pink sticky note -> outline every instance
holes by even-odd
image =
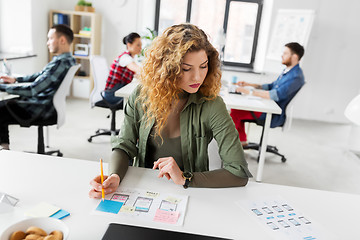
[[[159,222],[174,224],[177,223],[180,213],[177,211],[169,211],[158,209],[157,210],[153,220]]]

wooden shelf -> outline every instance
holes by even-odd
[[[75,78],[82,79],[90,79],[90,76],[79,76],[75,75]]]
[[[72,56],[76,59],[79,59],[90,60],[90,57],[88,56],[82,56],[74,55]]]
[[[52,12],[64,14],[69,15],[83,16],[87,16],[91,17],[95,15],[96,14],[98,13],[92,12],[79,11],[65,10],[52,10]]]
[[[67,15],[70,26],[74,33],[74,40],[71,46],[71,50],[75,59],[77,60],[77,62],[82,64],[81,70],[85,72],[87,76],[76,76],[76,78],[86,79],[90,79],[90,90],[89,95],[94,86],[93,77],[90,61],[90,55],[100,55],[101,45],[101,15],[95,12],[72,11],[70,10],[50,10],[49,17],[49,27],[54,26],[54,14],[60,14]],[[89,56],[82,56],[78,56],[74,55],[74,49],[76,44],[88,44],[92,47],[89,48]],[[81,35],[78,33],[85,27],[91,28],[91,36]],[[49,61],[54,56],[49,53]]]
[[[91,36],[87,36],[78,34],[74,34],[74,37],[77,38],[82,38],[91,39]]]

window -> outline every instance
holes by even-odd
[[[25,0],[12,1],[0,0],[0,52],[11,53],[28,53],[33,51],[32,33],[31,16],[31,1]]]
[[[179,0],[175,1],[169,0],[156,0],[155,29],[160,35],[168,26],[185,22],[189,22],[198,26],[207,33],[212,44],[219,50],[221,58],[225,66],[229,66],[253,68],[255,58],[263,0]]]
[[[161,3],[162,11],[160,11],[159,16],[159,22],[158,26],[156,30],[157,32],[162,33],[166,28],[175,24],[180,23],[186,22],[187,6],[187,0],[175,0],[177,1],[169,0],[162,0]]]

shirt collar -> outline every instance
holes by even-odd
[[[298,64],[293,67],[289,69],[287,68],[284,69],[283,74],[285,74],[289,72],[294,69],[299,68],[299,64]]]
[[[69,52],[66,52],[59,55],[55,56],[54,55],[54,59],[59,59],[71,57],[73,55]]]
[[[205,98],[204,97],[200,92],[195,92],[197,93],[190,94],[188,102],[186,106],[185,106],[186,108],[189,104],[193,103],[197,104],[201,104],[201,103],[205,102]]]

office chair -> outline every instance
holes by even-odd
[[[294,96],[286,106],[285,109],[285,117],[286,115],[285,122],[280,126],[276,126],[278,127],[282,127],[282,131],[285,132],[289,130],[291,128],[293,116],[293,111],[295,100],[298,98],[301,88]],[[245,120],[242,122],[254,123],[260,126],[262,126],[262,132],[260,140],[260,143],[256,143],[250,142],[247,145],[243,146],[244,151],[245,150],[250,149],[259,151],[259,154],[262,145],[262,141],[264,132],[264,125],[265,121],[263,120],[258,119],[252,111],[251,113],[254,118],[255,119],[249,120]],[[281,162],[286,162],[286,157],[282,154],[281,154],[276,146],[268,145],[267,146],[266,152],[268,152],[272,153],[281,157]],[[259,160],[259,155],[257,160],[258,162]]]
[[[70,88],[70,86],[75,74],[80,67],[80,63],[71,67],[68,71],[62,82],[56,92],[53,98],[53,104],[57,114],[52,116],[47,119],[41,119],[41,115],[45,112],[44,111],[34,116],[30,119],[23,119],[18,116],[12,109],[11,105],[15,103],[15,101],[7,101],[6,106],[9,111],[19,123],[21,127],[38,126],[38,137],[37,154],[42,154],[51,155],[57,152],[57,156],[63,156],[60,150],[46,151],[45,152],[43,127],[57,124],[57,130],[65,123],[66,105],[66,96]],[[17,103],[22,102],[27,104],[36,105],[42,105],[37,103],[30,103],[26,101],[16,101]]]
[[[93,138],[98,136],[105,135],[111,136],[112,135],[116,135],[119,133],[119,129],[116,129],[116,122],[115,124],[116,116],[116,111],[122,109],[123,109],[123,98],[117,102],[113,104],[109,103],[104,97],[106,83],[108,76],[109,72],[109,68],[106,59],[103,57],[94,55],[90,57],[91,70],[93,68],[94,84],[94,88],[90,96],[90,102],[91,108],[95,107],[108,108],[111,112],[108,118],[111,116],[111,125],[110,129],[98,129],[93,136],[88,137],[88,142],[92,142]],[[110,92],[115,90],[106,90]]]

